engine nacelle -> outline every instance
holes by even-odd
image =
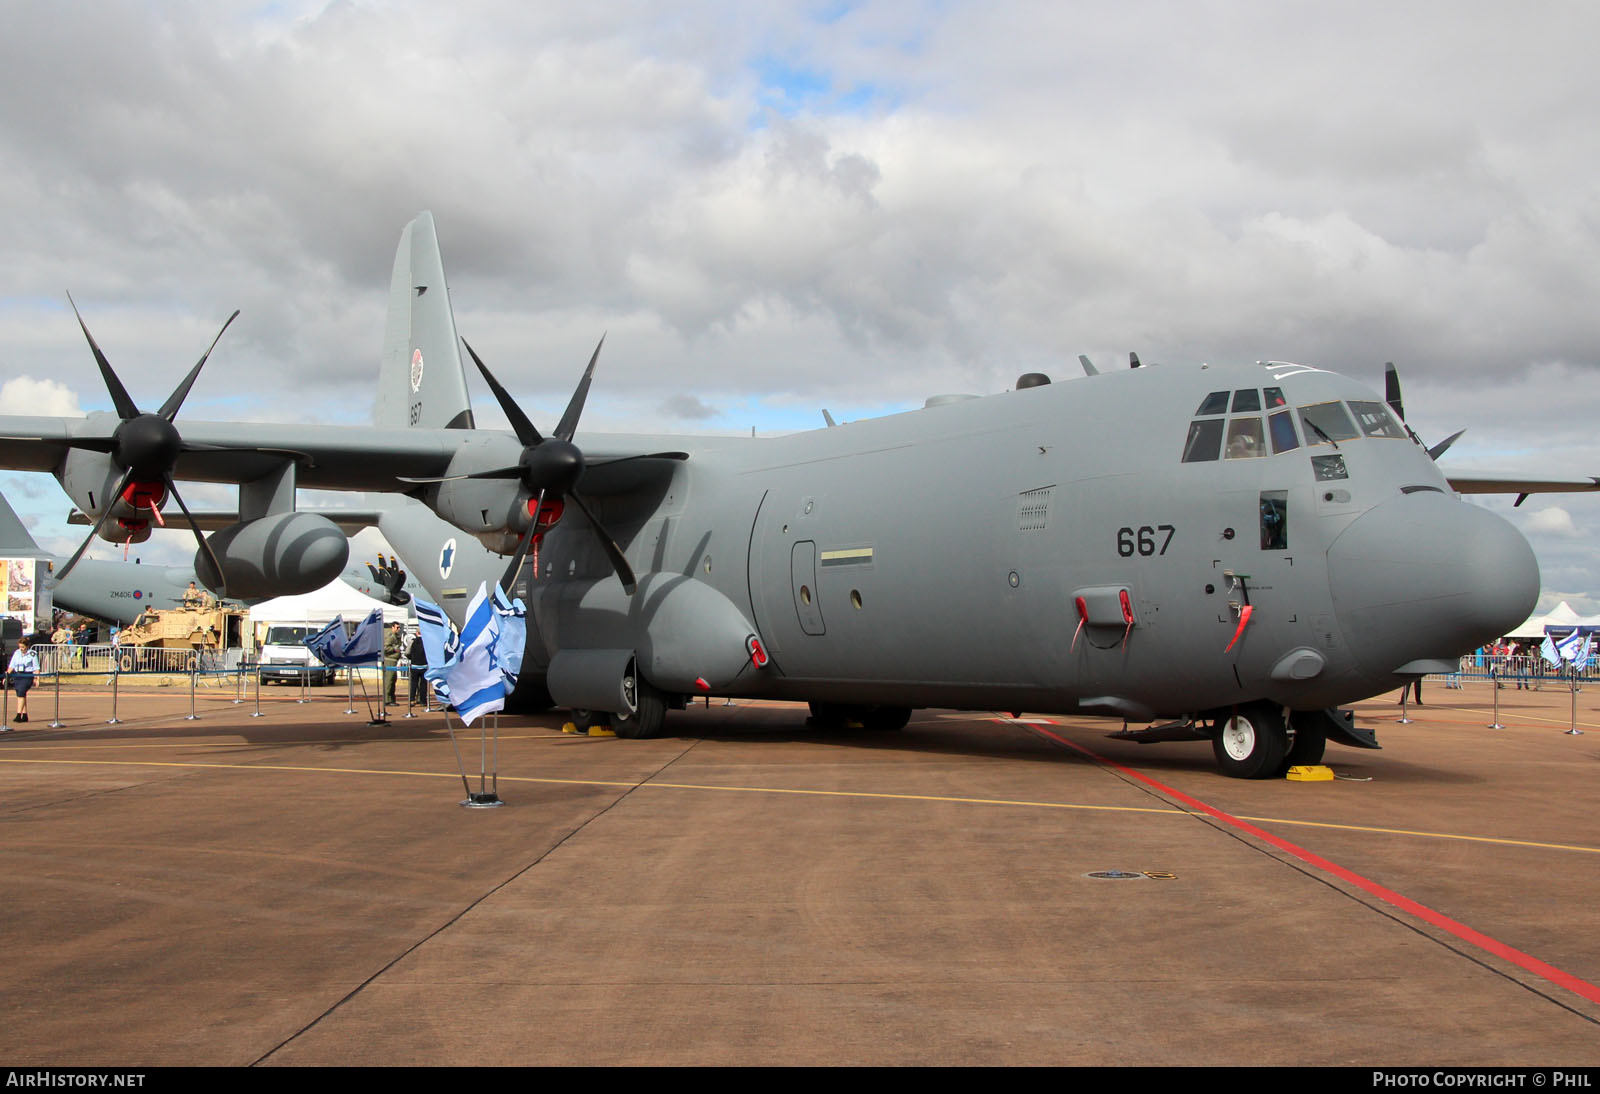
[[[223,569],[227,594],[233,598],[254,599],[305,593],[322,587],[340,576],[349,558],[349,542],[341,530],[327,519],[306,511],[273,515],[229,526],[206,538]],[[221,584],[203,551],[197,551],[194,564],[198,580],[214,591]]]

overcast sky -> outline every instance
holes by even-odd
[[[1591,3],[1075,3],[1066,2],[596,3],[0,3],[0,400],[6,413],[71,413],[110,406],[64,296],[68,288],[137,401],[159,405],[234,308],[242,309],[184,408],[185,418],[369,421],[390,264],[400,228],[421,208],[435,214],[459,326],[537,421],[555,421],[599,333],[610,332],[583,428],[776,433],[910,407],[932,392],[1005,390],[1025,370],[1074,375],[1079,352],[1100,362],[1302,360],[1380,385],[1385,359],[1402,366],[1410,423],[1430,442],[1467,427],[1445,466],[1600,474],[1600,60],[1600,7]],[[1534,497],[1512,515],[1540,554],[1546,597],[1600,612],[1600,499]],[[65,496],[48,476],[1,475],[0,483],[48,547],[69,552]],[[164,532],[142,550],[148,561],[188,559],[193,541]],[[504,421],[477,384],[480,424]],[[194,485],[185,498],[218,505],[229,495]]]

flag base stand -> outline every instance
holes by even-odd
[[[499,807],[506,804],[494,791],[472,792],[468,797],[459,803],[462,807],[478,809]]]

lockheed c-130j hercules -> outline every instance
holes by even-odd
[[[175,422],[190,376],[157,415],[141,414],[95,347],[119,414],[0,420],[0,465],[53,472],[106,539],[157,516],[176,478],[240,483],[239,521],[203,540],[195,567],[208,586],[246,597],[315,587],[343,568],[346,539],[327,518],[294,507],[297,488],[391,492],[379,526],[416,578],[458,621],[479,581],[498,579],[529,606],[520,699],[609,715],[621,737],[659,735],[669,709],[696,695],[805,700],[816,720],[896,729],[923,706],[1101,716],[1154,725],[1145,738],[1209,738],[1225,773],[1254,778],[1320,759],[1327,738],[1375,747],[1337,708],[1442,668],[1527,618],[1539,593],[1537,562],[1517,529],[1456,492],[1595,489],[1595,479],[1448,478],[1404,423],[1397,383],[1384,398],[1337,374],[1293,363],[1123,369],[1052,384],[1032,376],[1005,394],[937,401],[919,410],[774,438],[582,435],[578,426],[595,364],[593,358],[559,424],[543,432],[467,346],[513,429],[476,429],[431,216],[408,224],[396,255],[374,427]]]

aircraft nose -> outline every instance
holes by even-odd
[[[1491,512],[1442,493],[1423,490],[1386,501],[1361,516],[1338,536],[1328,551],[1330,584],[1336,616],[1354,657],[1368,672],[1389,673],[1414,660],[1454,658],[1502,635],[1529,618],[1539,594],[1540,579],[1537,562],[1527,542],[1515,527]]]

